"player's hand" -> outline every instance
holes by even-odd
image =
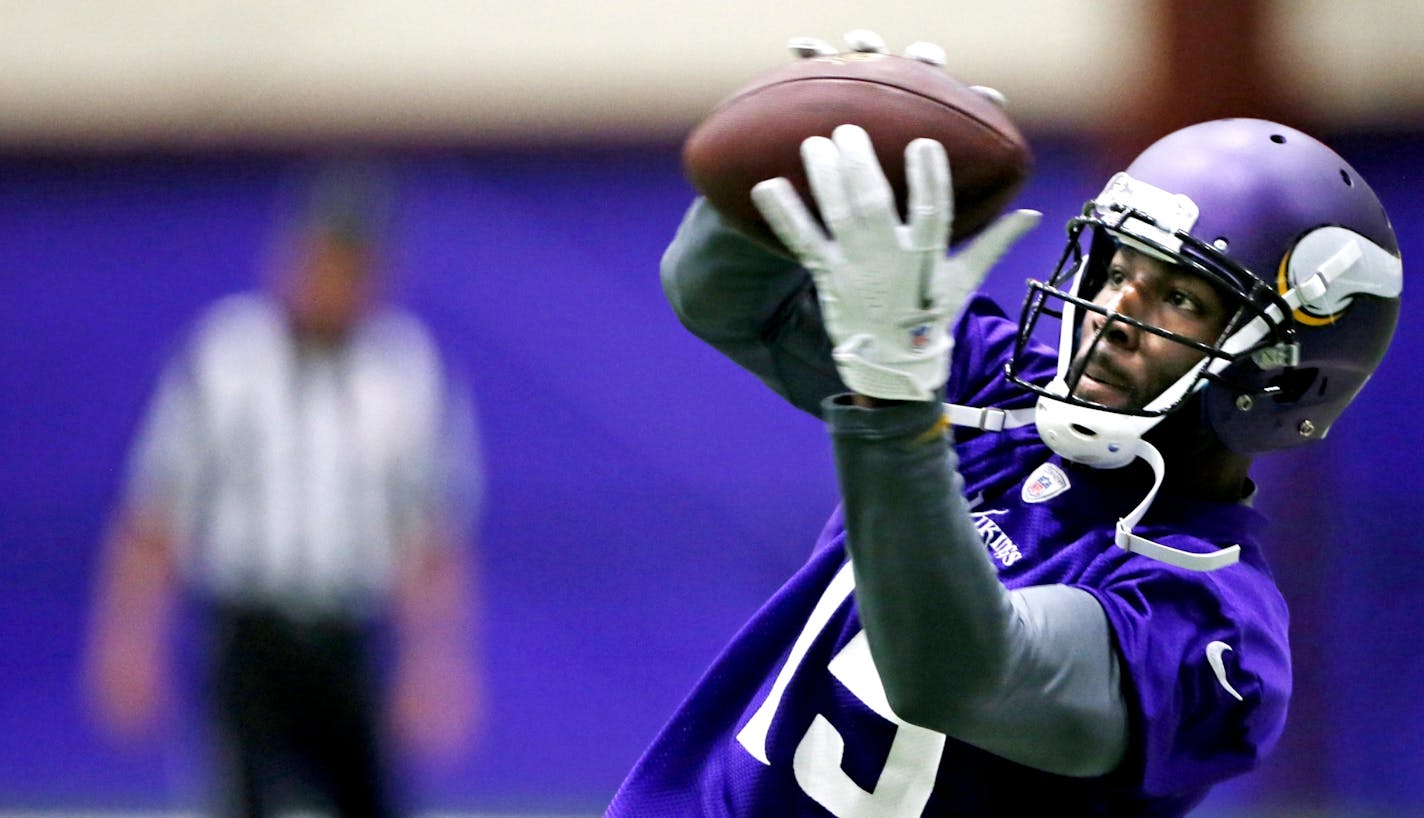
[[[830,138],[810,137],[801,146],[810,186],[830,235],[823,232],[786,178],[767,179],[752,188],[753,201],[779,238],[811,273],[817,287],[826,330],[834,346],[833,356],[843,381],[854,392],[885,400],[933,400],[947,379],[952,343],[948,327],[989,269],[1014,242],[1037,223],[1040,213],[1021,210],[998,219],[964,250],[949,259],[945,257],[953,214],[949,165],[943,146],[935,140],[917,139],[905,148],[909,220],[901,222],[893,195],[866,132],[856,125],[841,125]]]
[[[841,52],[823,39],[807,36],[799,36],[789,39],[787,46],[794,56],[801,58],[809,58],[833,56]],[[888,53],[888,48],[883,38],[876,32],[864,29],[857,29],[845,33],[843,38],[850,52],[871,53]],[[917,41],[904,48],[903,56],[943,68],[947,62],[946,52],[939,44],[923,41]],[[1002,108],[1007,108],[1007,100],[1002,93],[992,87],[975,85],[970,87]]]

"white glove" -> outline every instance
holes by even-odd
[[[788,181],[780,177],[757,183],[751,197],[776,234],[813,276],[819,295],[825,328],[834,346],[833,356],[844,383],[856,393],[887,400],[933,400],[947,379],[952,343],[949,325],[990,268],[1014,242],[1037,223],[1041,213],[1022,210],[1000,218],[955,257],[945,257],[953,214],[949,164],[942,144],[931,139],[916,139],[905,151],[909,220],[901,224],[894,197],[866,132],[857,125],[841,125],[830,138],[815,136],[802,142],[802,154],[813,195],[831,236],[822,231]]]
[[[841,52],[824,40],[809,36],[798,36],[790,39],[787,46],[794,56],[807,59],[812,58],[834,56]],[[864,29],[856,29],[845,34],[843,38],[849,51],[867,53],[889,53],[883,38],[875,32]],[[947,65],[946,51],[937,44],[918,40],[906,47],[903,56],[941,68]],[[976,85],[970,89],[991,100],[1001,108],[1007,108],[1007,101],[1002,93],[991,87]]]

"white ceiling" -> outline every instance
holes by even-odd
[[[603,2],[402,0],[0,0],[0,144],[201,143],[333,136],[411,139],[529,139],[681,133],[720,97],[756,74],[789,58],[783,43],[803,33],[839,42],[840,32],[858,27],[876,28],[896,50],[919,38],[945,46],[951,72],[968,82],[1001,88],[1021,121],[1076,127],[1110,118],[1152,61],[1142,45],[1147,3],[1136,0],[1015,0],[970,4],[916,0],[861,0],[607,0]],[[1389,127],[1424,110],[1424,0],[1279,0],[1277,65],[1317,118]]]

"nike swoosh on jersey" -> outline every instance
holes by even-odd
[[[1229,645],[1221,641],[1212,641],[1206,646],[1205,650],[1208,662],[1220,685],[1231,695],[1239,701],[1244,699],[1235,689],[1228,680],[1223,658],[1223,652],[1233,649]]]

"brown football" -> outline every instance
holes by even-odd
[[[859,124],[868,134],[905,215],[904,147],[915,138],[928,137],[942,142],[950,160],[955,208],[951,242],[959,241],[983,228],[1007,206],[1031,172],[1032,156],[1026,140],[999,104],[948,74],[944,68],[907,57],[870,51],[800,59],[761,75],[719,103],[686,138],[682,156],[686,177],[729,223],[780,250],[781,246],[751,201],[750,190],[757,182],[779,176],[788,178],[815,212],[799,151],[802,140],[814,135],[829,136],[835,127],[847,123]]]

